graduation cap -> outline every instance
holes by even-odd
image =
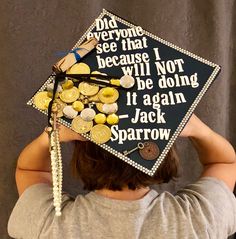
[[[146,31],[140,26],[135,25],[103,9],[99,16],[92,24],[67,55],[53,66],[53,72],[43,85],[27,103],[49,116],[49,124],[54,124],[56,120],[65,125],[134,167],[152,177],[188,121],[197,105],[220,71],[220,66],[198,56]],[[55,101],[57,104],[57,109],[52,122],[51,115]],[[60,167],[62,163],[56,162]]]

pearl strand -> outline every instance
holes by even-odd
[[[62,161],[61,148],[59,138],[59,131],[58,129],[55,131],[56,135],[56,143],[57,151],[58,159],[57,157],[58,162],[57,160],[58,168],[58,200],[60,204],[60,208],[61,207],[62,197],[62,182],[63,178]]]
[[[55,208],[56,214],[56,216],[61,216],[61,203],[62,195],[61,197],[62,191],[62,164],[61,149],[59,139],[59,132],[56,128],[55,130],[52,130],[50,134],[50,145],[51,165],[52,171],[53,191],[53,203]]]

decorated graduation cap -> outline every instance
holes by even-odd
[[[58,131],[55,125],[57,121],[73,130],[134,167],[149,175],[153,176],[205,93],[220,71],[220,67],[213,63],[158,37],[131,23],[103,9],[103,11],[92,24],[68,54],[53,66],[53,72],[43,85],[30,100],[28,104],[48,115],[50,138],[50,145],[54,192],[54,204],[56,208],[56,215],[60,215],[60,210],[62,183],[62,167]]]

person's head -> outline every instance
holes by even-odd
[[[175,180],[178,176],[179,168],[179,158],[176,151],[176,145],[174,144],[171,148],[166,157],[161,164],[154,175],[155,176],[150,176],[144,173],[130,165],[122,160],[111,154],[95,144],[89,141],[76,141],[75,146],[73,157],[71,163],[72,175],[81,180],[84,185],[83,189],[91,191],[102,189],[108,189],[116,191],[121,190],[126,187],[133,190],[143,187],[161,183],[166,183],[171,180]]]

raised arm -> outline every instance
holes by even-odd
[[[48,135],[44,132],[34,140],[23,149],[18,158],[16,170],[15,174],[17,189],[18,189],[19,197],[23,193],[25,189],[34,184],[41,183],[46,183],[51,184],[52,180],[51,175],[51,165],[49,149],[49,144]],[[85,140],[83,137],[69,129],[64,126],[60,125],[59,132],[61,142],[67,142],[75,140],[79,140],[83,141]]]
[[[206,176],[214,177],[224,181],[233,192],[236,180],[236,156],[235,151],[231,144],[223,137],[215,132],[211,129],[204,123],[194,114],[193,114],[180,136],[184,137],[188,137],[197,151],[199,159],[202,164],[204,168],[201,177]]]

